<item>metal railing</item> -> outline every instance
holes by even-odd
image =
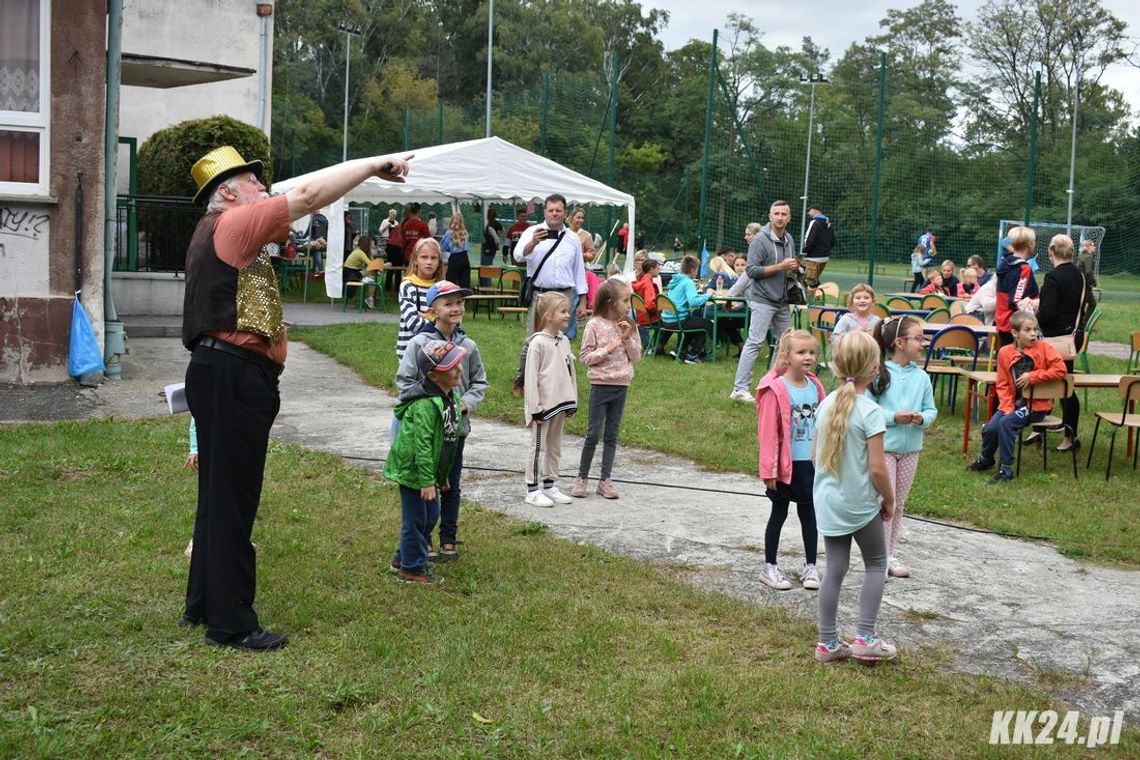
[[[113,270],[117,271],[184,272],[186,252],[194,229],[204,212],[204,207],[193,204],[191,198],[171,197],[118,195],[116,245]]]

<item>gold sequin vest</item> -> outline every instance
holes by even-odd
[[[201,333],[220,331],[245,331],[263,336],[273,345],[279,344],[285,334],[280,296],[277,280],[268,252],[263,248],[253,263],[243,269],[236,269],[217,257],[212,235],[220,213],[210,213],[200,220],[188,248],[186,263],[186,284],[181,338],[185,346],[190,350]]]

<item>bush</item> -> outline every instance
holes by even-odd
[[[192,197],[198,191],[189,171],[196,161],[211,150],[226,145],[231,145],[248,161],[259,159],[265,164],[262,180],[268,187],[271,181],[272,167],[269,142],[265,134],[253,126],[226,116],[216,116],[210,118],[185,121],[154,133],[139,149],[138,164],[140,194],[150,195]]]

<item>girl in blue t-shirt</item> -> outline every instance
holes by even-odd
[[[771,509],[765,532],[765,566],[760,576],[762,583],[779,590],[789,590],[793,585],[783,575],[777,563],[777,549],[790,502],[795,500],[803,537],[805,562],[800,578],[805,589],[819,589],[820,583],[816,564],[818,539],[812,493],[815,471],[812,462],[812,449],[815,438],[815,411],[825,394],[822,384],[811,371],[815,365],[818,345],[814,336],[803,330],[788,330],[781,336],[773,369],[762,378],[757,389],[756,397],[759,450],[759,476],[764,482]]]
[[[884,412],[886,428],[884,446],[888,475],[895,498],[895,509],[891,521],[885,525],[889,577],[909,577],[910,570],[895,558],[895,549],[906,501],[917,470],[919,454],[923,446],[923,431],[933,423],[937,416],[930,379],[919,363],[923,357],[925,341],[921,324],[916,320],[905,316],[889,318],[878,326],[874,334],[881,350],[881,365],[878,375],[870,385],[870,392]]]
[[[893,492],[888,477],[884,451],[885,416],[881,408],[864,393],[880,369],[880,350],[874,339],[865,332],[853,332],[834,345],[833,369],[842,384],[821,402],[815,414],[820,443],[816,450],[816,474],[813,491],[818,529],[824,538],[827,563],[819,597],[819,637],[815,652],[818,663],[831,664],[852,657],[867,661],[895,658],[896,648],[876,636],[875,625],[885,583],[887,558],[883,523],[891,520],[894,508]],[[865,567],[856,635],[850,646],[839,639],[836,620],[841,586],[849,565],[852,539],[860,548]]]

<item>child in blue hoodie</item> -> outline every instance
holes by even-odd
[[[671,300],[676,308],[676,312],[663,313],[661,319],[669,325],[679,325],[686,330],[685,343],[677,348],[686,363],[694,364],[703,362],[705,346],[708,334],[712,327],[712,322],[702,316],[701,311],[709,299],[709,295],[698,295],[695,282],[700,266],[699,260],[693,256],[685,256],[682,260],[680,273],[675,274],[669,280],[667,297]]]
[[[905,316],[889,318],[876,327],[874,334],[882,352],[879,373],[869,387],[869,393],[884,411],[886,422],[884,445],[888,475],[894,493],[895,507],[892,518],[885,526],[888,561],[887,573],[891,577],[909,577],[910,570],[895,558],[894,553],[906,501],[917,470],[918,458],[923,445],[923,431],[933,423],[937,416],[931,384],[928,376],[919,363],[923,355],[925,340],[921,324],[916,320]]]
[[[466,437],[470,432],[470,415],[485,396],[488,386],[485,370],[478,347],[460,326],[465,313],[465,297],[471,295],[471,291],[445,279],[431,286],[425,296],[425,304],[430,318],[408,342],[408,348],[401,360],[396,375],[397,392],[400,402],[413,398],[425,378],[417,360],[419,348],[433,340],[449,341],[467,351],[461,361],[460,395],[460,430],[449,478],[450,489],[440,496],[439,537],[438,560],[448,561],[457,557],[457,534],[461,492],[460,483]],[[429,556],[433,555],[430,538],[434,525],[429,527]]]

